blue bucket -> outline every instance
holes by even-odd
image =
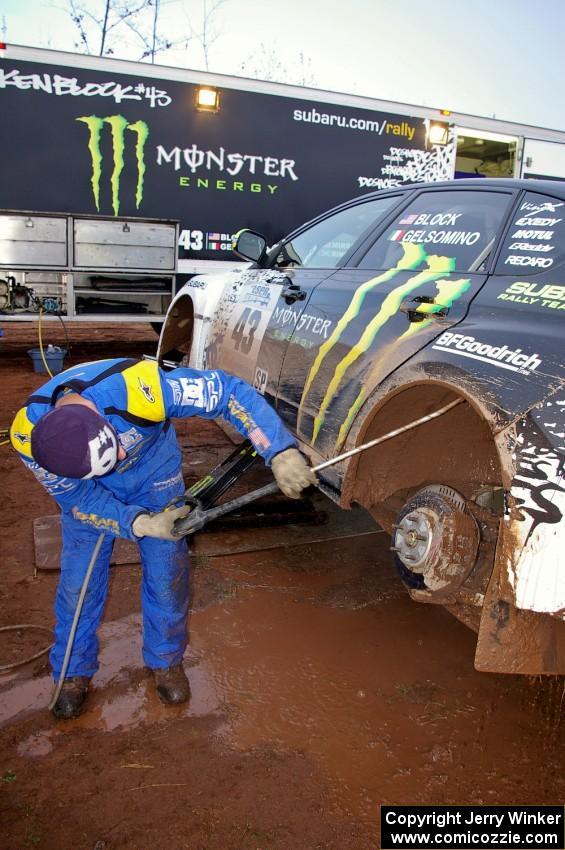
[[[50,345],[43,349],[45,360],[50,370],[53,375],[60,373],[63,369],[63,362],[68,350],[55,346]],[[32,361],[35,373],[48,374],[46,369],[39,349],[31,349],[27,351]]]

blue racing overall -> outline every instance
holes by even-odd
[[[92,676],[97,669],[98,642],[96,635],[107,595],[109,564],[115,537],[138,541],[142,565],[143,658],[147,666],[153,669],[179,665],[187,644],[187,619],[189,599],[189,566],[186,540],[170,541],[148,537],[136,538],[131,525],[140,513],[161,511],[171,499],[184,493],[180,451],[170,418],[196,416],[212,419],[223,417],[251,441],[268,466],[275,455],[297,444],[272,408],[249,384],[221,371],[200,371],[183,367],[166,372],[154,362],[119,358],[77,365],[47,381],[16,415],[11,430],[11,442],[29,468],[62,508],[62,537],[61,574],[55,602],[56,621],[55,642],[50,658],[53,674],[58,680],[71,625],[84,576],[100,531],[106,534],[89,583],[66,677]],[[31,452],[31,431],[41,416],[53,408],[58,398],[65,392],[76,392],[93,402],[100,414],[111,423],[127,456],[106,476],[88,479],[69,479],[52,474],[35,464]]]

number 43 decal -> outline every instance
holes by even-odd
[[[254,339],[254,335],[260,323],[262,316],[261,311],[246,307],[243,311],[232,332],[231,337],[234,341],[236,350],[240,349],[244,354],[248,354],[252,347]]]

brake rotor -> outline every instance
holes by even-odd
[[[444,594],[457,590],[469,575],[476,561],[480,537],[478,526],[473,516],[467,511],[464,497],[451,488],[441,485],[433,485],[418,491],[406,504],[399,514],[395,530],[393,547],[402,579],[410,586]]]

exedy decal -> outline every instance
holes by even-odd
[[[119,214],[120,202],[120,178],[125,164],[124,155],[126,146],[125,129],[129,130],[136,135],[135,149],[137,168],[137,179],[135,201],[138,210],[143,199],[144,178],[146,169],[144,155],[144,149],[149,133],[149,129],[146,122],[139,120],[134,123],[130,124],[126,118],[120,115],[101,117],[91,115],[79,117],[75,120],[86,123],[89,131],[88,148],[91,156],[92,172],[91,181],[96,210],[100,213],[100,187],[102,174],[103,158],[100,145],[102,131],[105,124],[110,125],[113,150],[113,168],[111,176],[112,206],[115,217]]]
[[[423,245],[402,241],[403,255],[395,267],[364,283],[355,291],[346,310],[337,323],[329,338],[321,345],[306,381],[300,404],[301,411],[314,381],[331,350],[337,345],[349,324],[359,315],[367,295],[378,286],[391,280],[402,270],[415,270],[424,263],[426,267],[390,291],[383,300],[379,310],[365,327],[357,342],[338,363],[330,380],[314,421],[312,444],[316,442],[325,420],[326,412],[342,385],[348,371],[359,358],[368,351],[380,331],[398,312],[402,301],[416,289],[426,283],[435,282],[442,303],[423,305],[421,311],[430,313],[451,305],[470,287],[470,280],[440,281],[452,273],[455,265],[455,258],[428,254]],[[341,426],[336,446],[343,441],[354,417],[364,401],[369,381],[361,389]],[[399,342],[428,326],[432,320],[432,316],[412,326],[399,338]]]

